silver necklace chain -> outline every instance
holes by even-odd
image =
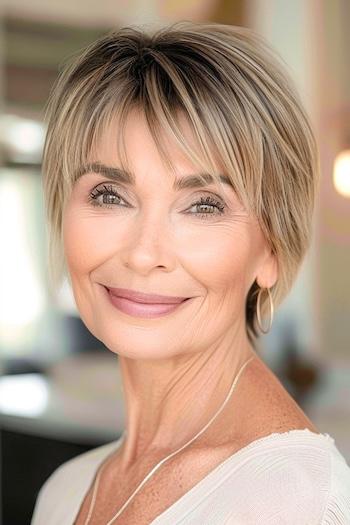
[[[150,471],[123,505],[114,516],[106,525],[111,525],[116,518],[120,516],[120,515],[133,498],[139,491],[146,482],[162,464],[191,444],[196,439],[204,432],[219,414],[221,412],[228,401],[233,391],[242,372],[247,365],[255,356],[252,356],[244,363],[235,378],[228,394],[226,398],[220,407],[214,415],[204,427],[192,438],[177,450],[173,452],[162,460]],[[95,504],[96,497],[100,476],[102,471],[102,467],[96,477],[93,490],[92,498],[87,518],[85,522],[85,525],[89,524]],[[125,440],[125,432],[124,432],[121,439]]]

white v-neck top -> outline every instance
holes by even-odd
[[[150,525],[341,525],[350,525],[350,467],[335,445],[334,439],[328,434],[318,434],[306,429],[295,429],[284,433],[273,433],[250,443],[226,459],[168,508],[153,520]],[[97,469],[104,460],[117,449],[121,442],[122,438],[88,451],[64,463],[53,472],[40,489],[30,525],[72,525],[77,517],[81,504],[94,479]]]

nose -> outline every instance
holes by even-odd
[[[174,246],[169,221],[164,217],[164,213],[154,209],[148,213],[141,213],[138,217],[133,219],[125,236],[125,244],[121,249],[121,255],[123,262],[128,268],[132,268],[135,272],[144,275],[148,274],[153,268],[161,266],[169,271],[171,271],[175,265],[175,254],[173,250]]]

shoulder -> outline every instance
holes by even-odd
[[[258,515],[262,523],[273,523],[319,525],[345,525],[350,523],[350,468],[336,447],[333,439],[327,434],[318,435],[306,429],[302,430],[298,429],[282,433],[274,433],[243,449],[238,467],[232,479],[232,486],[225,488],[230,491],[230,506],[225,523],[227,525],[242,523],[252,525],[256,523],[256,519]],[[233,503],[231,492],[237,491],[237,476],[239,476],[239,497]]]
[[[331,456],[331,476],[330,480],[329,493],[322,522],[322,525],[346,524],[350,524],[350,467],[343,455],[336,448]]]
[[[116,441],[108,443],[92,449],[76,456],[60,465],[50,476],[45,482],[40,491],[48,493],[52,489],[60,485],[70,479],[84,476],[96,467],[109,453],[116,445]]]
[[[240,401],[238,408],[239,416],[239,425],[237,420],[236,426],[240,429],[243,441],[249,442],[276,432],[282,433],[290,430],[307,428],[311,431],[316,433],[319,431],[290,394],[275,374],[264,362],[258,355],[256,357],[246,371],[246,376],[242,382],[242,391]]]
[[[67,495],[71,501],[79,499],[82,485],[85,489],[85,485],[90,483],[98,466],[113,449],[117,447],[118,440],[92,449],[77,456],[65,462],[58,467],[53,472],[41,487],[36,500],[32,518],[31,525],[48,525],[48,516],[50,516],[50,523],[59,523],[58,518],[55,522],[54,512],[60,513],[59,503],[63,495],[65,498],[65,504],[67,504]]]

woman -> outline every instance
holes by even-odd
[[[205,23],[180,22],[151,33],[136,27],[125,27],[98,40],[70,63],[59,77],[48,106],[49,123],[43,158],[44,189],[51,232],[51,264],[56,285],[66,268],[83,323],[119,358],[127,414],[125,431],[119,440],[89,451],[58,467],[40,491],[32,521],[33,525],[186,524],[350,524],[350,469],[329,435],[320,433],[256,353],[257,338],[270,329],[274,312],[292,286],[310,242],[313,209],[319,174],[317,148],[308,119],[287,75],[262,39],[247,28]]]

